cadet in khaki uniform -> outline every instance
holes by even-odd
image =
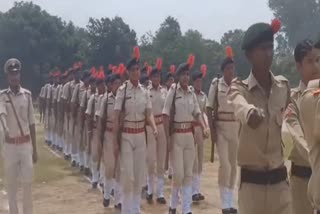
[[[157,136],[157,130],[152,113],[152,107],[149,92],[139,83],[140,75],[140,68],[139,64],[140,60],[140,56],[139,47],[134,47],[134,57],[130,60],[126,66],[129,74],[129,80],[124,83],[118,90],[116,97],[114,111],[114,124],[113,129],[114,139],[115,157],[118,157],[120,148],[120,161],[121,159],[120,170],[121,182],[123,190],[122,212],[123,214],[140,213],[141,189],[145,182],[146,156],[145,121],[151,126],[155,136]],[[120,130],[120,123],[124,123]],[[124,114],[122,116],[120,122],[120,114]],[[120,134],[121,139],[117,139]]]
[[[101,101],[106,89],[105,84],[105,78],[103,70],[102,72],[96,72],[95,76],[97,91],[96,93],[91,95],[90,99],[89,99],[86,111],[88,127],[89,139],[91,147],[91,160],[92,184],[92,188],[97,188],[97,185],[99,181],[98,159],[98,154],[100,150],[101,146],[99,142],[99,140],[97,128],[97,120],[96,113],[97,111],[98,113]]]
[[[118,73],[111,74],[108,79],[110,93],[105,95],[102,100],[100,109],[98,117],[98,128],[101,139],[103,133],[103,160],[105,169],[104,190],[104,194],[103,203],[104,207],[108,207],[110,203],[110,198],[113,186],[114,188],[114,192],[115,208],[120,210],[121,206],[121,200],[120,177],[120,161],[119,157],[115,158],[114,153],[114,147],[112,139],[113,121],[114,113],[114,109],[115,99],[117,91],[121,84],[121,71]]]
[[[171,192],[171,201],[169,211],[170,214],[175,214],[178,203],[178,194],[180,189],[182,189],[182,213],[187,214],[191,213],[192,197],[192,188],[193,166],[195,155],[195,145],[193,133],[193,121],[196,120],[200,123],[205,135],[207,136],[209,131],[204,124],[201,114],[201,111],[196,96],[191,87],[188,86],[189,80],[189,73],[194,63],[194,56],[190,55],[188,62],[181,64],[177,70],[177,77],[179,81],[177,84],[172,85],[166,98],[163,110],[166,133],[168,141],[168,145],[171,157],[173,169],[173,184]],[[173,120],[168,119],[171,116]],[[171,130],[169,130],[169,126],[171,126]],[[172,132],[172,136],[170,136],[170,132]],[[173,112],[173,108],[176,110]]]
[[[208,119],[211,131],[211,135],[212,141],[216,143],[219,157],[219,172],[218,179],[222,209],[222,213],[237,213],[236,207],[235,194],[234,190],[236,185],[237,175],[237,155],[239,140],[238,141],[239,123],[235,118],[234,111],[234,107],[228,102],[227,93],[230,89],[231,82],[235,76],[235,68],[231,46],[226,47],[227,52],[227,56],[223,61],[221,65],[221,70],[223,73],[223,77],[213,79],[209,90],[207,106],[208,115]]]
[[[320,113],[320,107],[319,103],[320,93],[320,41],[315,44],[311,54],[309,54],[308,58],[308,63],[310,67],[313,71],[313,77],[317,76],[317,80],[313,80],[309,81],[307,88],[303,94],[301,95],[300,102],[298,106],[300,110],[300,119],[303,129],[305,138],[308,145],[309,151],[310,149],[309,156],[310,163],[312,170],[312,174],[309,181],[308,188],[308,197],[312,205],[317,211],[317,213],[320,213],[320,193],[319,189],[320,167],[319,165],[320,163],[319,159],[320,155],[320,136],[319,132],[320,128],[320,121],[319,117]],[[302,198],[304,195],[302,192],[301,194]]]
[[[59,149],[56,132],[57,111],[57,109],[56,108],[58,88],[60,76],[61,75],[60,71],[56,71],[54,74],[54,83],[52,87],[51,88],[50,102],[51,107],[50,112],[51,110],[49,118],[52,142],[52,148],[57,150]]]
[[[279,30],[281,25],[279,20],[274,20],[272,24],[260,23],[252,25],[245,34],[243,41],[242,47],[252,67],[249,77],[243,81],[237,80],[233,81],[229,93],[229,97],[235,109],[236,118],[241,122],[238,155],[238,164],[241,168],[241,183],[239,191],[239,213],[244,214],[287,214],[292,212],[290,189],[287,180],[287,170],[284,164],[283,152],[281,134],[281,129],[284,112],[289,102],[290,94],[290,90],[288,86],[288,82],[283,76],[274,76],[270,70],[273,58],[273,48],[274,34]]]
[[[18,214],[17,192],[18,190],[18,178],[21,178],[23,194],[23,214],[33,214],[32,197],[32,190],[31,190],[33,174],[33,163],[37,162],[36,134],[35,129],[35,123],[31,92],[21,87],[20,82],[21,62],[16,59],[9,59],[4,66],[4,70],[6,74],[9,85],[9,88],[1,91],[0,94],[0,119],[2,127],[5,132],[5,142],[3,145],[3,154],[4,170],[7,187],[9,206],[9,210],[10,214]]]
[[[89,86],[82,97],[80,105],[81,111],[81,117],[80,121],[85,124],[80,124],[83,128],[83,144],[85,149],[84,160],[84,168],[85,166],[84,174],[88,176],[90,175],[91,157],[91,139],[89,139],[89,124],[86,118],[86,112],[89,100],[92,95],[96,93],[96,86],[94,74],[96,72],[94,66],[90,71],[89,82]]]
[[[300,123],[300,112],[298,108],[298,103],[300,102],[300,98],[308,83],[311,80],[319,78],[319,70],[317,73],[317,68],[314,64],[314,59],[316,58],[313,43],[311,40],[304,40],[297,45],[294,52],[297,68],[302,78],[298,87],[291,90],[291,102],[287,109],[284,122],[287,127],[293,141],[294,146],[289,158],[292,161],[290,183],[291,184],[293,212],[294,214],[305,213],[313,214],[313,209],[307,197],[307,189],[309,180],[312,172],[309,161],[307,142],[304,137],[303,129]]]
[[[82,128],[84,123],[80,122],[81,110],[80,106],[82,98],[85,94],[86,91],[89,87],[89,79],[90,75],[89,71],[87,71],[83,74],[82,79],[84,81],[82,81],[76,85],[76,86],[71,99],[71,103],[74,120],[74,129],[75,135],[74,133],[74,138],[76,142],[76,147],[78,158],[81,173],[82,172],[84,171],[85,159],[85,151],[83,139],[83,132]]]
[[[195,151],[195,158],[193,170],[192,194],[192,201],[197,202],[205,199],[205,198],[200,192],[200,177],[202,172],[202,168],[204,151],[204,141],[203,130],[200,123],[196,121],[194,121],[193,125],[194,127]],[[193,74],[192,77],[194,93],[196,94],[197,100],[198,101],[201,112],[201,118],[202,116],[204,123],[205,121],[206,128],[208,128],[205,118],[206,118],[206,110],[207,98],[206,94],[202,91],[202,84],[203,78],[205,78],[207,70],[207,66],[206,65],[202,65],[201,67],[201,71],[198,71]]]
[[[49,107],[47,98],[50,94],[49,93],[51,88],[53,84],[53,73],[50,72],[49,75],[49,83],[47,83],[44,87],[44,93],[40,95],[42,97],[44,106],[44,126],[45,136],[45,140],[50,147],[51,143],[51,139],[49,127]]]
[[[167,204],[164,195],[164,183],[165,163],[167,147],[166,137],[164,128],[163,123],[163,117],[162,112],[167,92],[168,91],[159,84],[161,80],[160,75],[162,68],[162,59],[158,59],[157,62],[156,67],[151,70],[149,74],[151,81],[151,85],[148,86],[148,88],[152,105],[152,113],[153,113],[158,132],[158,136],[156,139],[153,134],[152,128],[147,124],[146,128],[147,134],[147,166],[148,172],[147,181],[148,185],[147,192],[148,192],[147,197],[148,204],[153,202],[153,194],[155,178],[157,178],[157,202],[160,204]]]
[[[71,155],[72,166],[75,167],[78,160],[78,158],[76,152],[76,143],[74,139],[73,127],[74,123],[74,117],[70,114],[72,114],[71,109],[71,100],[73,93],[74,90],[76,86],[80,81],[80,74],[78,73],[79,69],[78,65],[74,65],[72,69],[71,71],[70,69],[72,80],[66,83],[63,88],[63,92],[62,97],[64,105],[63,108],[64,108],[65,116],[66,129],[67,138],[66,142],[67,146],[66,151],[66,155],[70,157]]]

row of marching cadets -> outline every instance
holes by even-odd
[[[202,65],[200,69],[191,73],[195,60],[195,56],[191,54],[186,62],[176,67],[171,65],[168,73],[162,74],[162,59],[158,58],[153,68],[145,63],[140,72],[140,56],[139,47],[134,47],[134,57],[125,65],[114,66],[110,65],[106,73],[103,67],[82,71],[82,63],[75,63],[72,67],[62,74],[58,71],[51,73],[49,83],[42,88],[40,96],[46,135],[46,142],[54,149],[63,152],[65,159],[70,161],[72,167],[79,167],[81,172],[91,177],[92,188],[96,188],[100,184],[103,189],[103,207],[109,207],[113,197],[115,209],[121,209],[123,213],[140,213],[141,195],[142,187],[146,189],[146,200],[150,205],[155,201],[159,204],[169,204],[169,213],[176,213],[180,195],[182,199],[182,213],[191,213],[192,203],[206,199],[200,191],[200,178],[202,171],[204,141],[209,135],[209,126],[206,111],[209,101],[202,89],[202,82],[206,75],[207,69],[206,65]],[[167,172],[172,180],[172,186],[169,203],[164,192],[165,176]],[[164,80],[161,86],[161,79],[163,75]],[[227,61],[225,65],[234,63]],[[192,85],[189,84],[192,79]]]

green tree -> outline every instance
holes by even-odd
[[[90,43],[89,47],[90,49],[90,64],[95,65],[100,65],[107,66],[111,63],[112,64],[125,63],[131,57],[132,53],[132,49],[137,43],[135,30],[130,29],[130,27],[119,17],[112,18],[114,19],[104,18],[98,19],[90,18],[87,27],[89,35]]]

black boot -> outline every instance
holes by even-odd
[[[176,214],[176,209],[169,208],[169,214]]]
[[[120,202],[119,204],[118,204],[114,206],[115,208],[116,209],[121,210],[122,205],[121,204]]]
[[[98,182],[93,182],[92,185],[92,189],[97,189]]]
[[[84,166],[80,166],[80,172],[84,172]]]
[[[162,204],[166,204],[166,199],[163,197],[159,197],[161,198],[157,198],[157,203]]]
[[[205,200],[205,196],[200,193],[198,193],[198,197],[200,201],[201,201]]]
[[[103,205],[105,208],[109,207],[110,203],[110,199],[103,199]]]
[[[222,209],[222,214],[231,214],[230,209]]]
[[[90,176],[90,169],[89,168],[85,168],[84,171],[84,175],[86,176]]]
[[[148,203],[149,204],[153,204],[153,196],[154,195],[150,194],[151,195],[147,194],[146,199]]]
[[[199,196],[199,194],[196,194],[192,195],[192,201],[195,202],[199,202],[200,201]]]
[[[71,164],[72,167],[76,167],[77,163],[76,165],[76,161],[73,160]]]
[[[238,210],[234,208],[230,208],[230,214],[237,214],[238,212],[236,211]]]

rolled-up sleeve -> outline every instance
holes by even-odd
[[[214,106],[215,98],[216,94],[215,96],[216,92],[216,88],[218,83],[217,81],[215,82],[213,81],[210,86],[208,95],[208,99],[206,103],[206,107],[212,108],[213,110]]]
[[[170,91],[168,92],[165,100],[164,107],[162,113],[168,116],[170,116],[170,112],[173,100],[174,92],[175,88],[174,90],[174,87],[172,87],[168,90]]]
[[[34,125],[35,123],[34,110],[32,100],[32,96],[30,93],[30,96],[28,98],[28,115],[29,125]]]
[[[233,106],[235,110],[235,117],[243,124],[247,124],[248,120],[248,115],[251,110],[255,109],[257,108],[253,105],[248,103],[244,96],[243,95],[241,89],[238,89],[242,86],[238,86],[236,83],[232,83],[230,90],[228,92],[228,99]]]
[[[122,107],[122,103],[124,99],[124,90],[126,89],[121,89],[120,91],[118,88],[118,90],[115,101],[114,110],[118,110],[121,111]]]

